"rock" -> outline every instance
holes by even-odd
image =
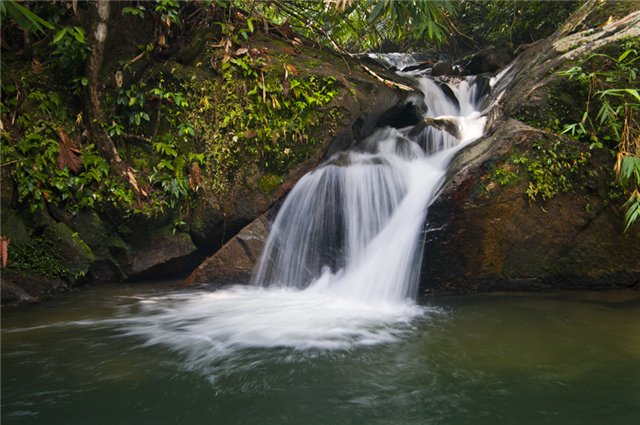
[[[248,281],[259,258],[268,236],[268,223],[266,213],[244,228],[213,255],[207,258],[188,278],[185,283],[189,285],[214,282],[223,283],[231,282],[238,283],[243,283]]]
[[[29,244],[31,239],[25,221],[19,216],[15,210],[6,208],[7,209],[3,215],[2,226],[2,236],[11,240],[11,243],[24,244]]]
[[[409,72],[421,70],[425,70],[433,67],[437,62],[433,59],[429,59],[418,63],[414,65],[407,66],[402,69],[402,72]]]
[[[490,48],[482,50],[474,55],[466,66],[466,70],[469,75],[475,75],[485,73],[494,73],[511,62],[512,56],[509,50]]]
[[[125,269],[128,277],[132,279],[143,278],[153,276],[174,275],[187,269],[193,261],[193,255],[198,251],[189,234],[182,232],[174,232],[170,225],[156,230],[145,229],[135,236],[132,246],[133,253],[131,262]]]
[[[398,105],[388,110],[385,114],[381,116],[377,122],[378,127],[390,126],[396,128],[402,128],[415,125],[422,119],[422,114],[418,106],[411,102],[406,102],[408,103]]]
[[[326,55],[320,56],[321,52],[310,49],[295,57],[301,68],[310,57],[319,57],[328,62],[314,71],[317,75],[334,77],[340,85],[340,92],[323,110],[337,108],[341,115],[334,130],[319,125],[310,136],[318,140],[302,162],[278,176],[283,183],[267,193],[260,189],[259,181],[264,176],[257,171],[228,190],[231,195],[222,199],[211,190],[203,188],[199,193],[190,215],[186,219],[192,239],[200,251],[209,255],[219,249],[226,242],[282,198],[304,174],[335,153],[348,148],[370,135],[378,128],[385,125],[402,126],[420,118],[416,105],[424,104],[414,92],[404,91],[388,86],[363,70],[359,63],[353,59]],[[270,55],[277,55],[281,47],[271,40],[263,39],[256,47],[269,49]],[[390,80],[399,78],[381,67],[374,72],[381,77]]]
[[[56,223],[50,225],[45,228],[43,236],[52,242],[56,251],[55,255],[58,259],[61,265],[68,269],[69,277],[72,283],[86,276],[91,265],[95,260],[95,256],[90,248],[80,237],[78,233],[73,231],[70,227],[63,223]]]
[[[438,61],[433,67],[431,73],[432,76],[438,76],[449,75],[453,74],[453,68],[449,62],[445,61]]]
[[[576,184],[574,192],[561,193],[543,202],[530,203],[525,194],[528,182],[524,169],[514,183],[501,185],[492,180],[492,170],[514,167],[509,158],[519,152],[526,152],[533,142],[552,144],[561,137],[525,125],[514,120],[508,120],[497,127],[493,134],[477,143],[457,157],[452,165],[451,178],[440,196],[429,209],[422,274],[423,288],[441,292],[469,292],[493,290],[574,287],[606,288],[635,285],[640,279],[640,228],[625,234],[622,214],[609,204],[607,182],[610,176],[601,176],[599,185],[580,187]],[[607,154],[593,158],[588,167],[591,171],[606,172],[610,166]],[[576,143],[575,148],[587,150],[587,146]]]
[[[423,288],[440,292],[466,292],[513,289],[637,287],[640,282],[640,229],[637,225],[625,233],[623,219],[619,206],[611,203],[609,185],[613,178],[611,169],[613,161],[606,150],[589,151],[587,145],[549,131],[537,129],[509,117],[522,117],[534,124],[551,122],[569,115],[579,120],[582,109],[573,104],[577,93],[570,84],[559,83],[556,70],[575,64],[574,60],[612,43],[640,35],[640,13],[636,12],[601,28],[576,31],[592,8],[600,6],[593,2],[582,8],[555,34],[524,51],[511,65],[509,75],[491,89],[496,93],[505,90],[488,115],[487,136],[462,150],[453,161],[440,196],[430,207],[427,220],[422,276]],[[591,154],[586,165],[572,164],[563,175],[572,185],[571,191],[558,193],[547,199],[530,202],[526,194],[530,178],[526,166],[516,166],[514,159],[536,155],[540,147],[560,146],[574,153],[574,158]],[[497,169],[512,174],[509,181],[495,179]]]
[[[80,235],[83,235],[83,239],[95,255],[95,260],[91,266],[89,272],[90,277],[94,280],[103,281],[115,281],[124,279],[125,275],[121,268],[120,264],[128,264],[130,256],[127,245],[121,237],[115,232],[108,230],[105,224],[95,211],[82,210],[75,215],[70,221],[70,227]],[[117,255],[118,259],[114,258],[114,253]]]
[[[53,278],[30,274],[25,274],[7,270],[3,270],[2,275],[2,283],[0,286],[0,301],[1,305],[21,304],[36,302],[50,297],[57,293],[65,291],[69,289],[68,284],[60,279]]]

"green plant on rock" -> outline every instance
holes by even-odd
[[[507,169],[501,168],[496,168],[493,173],[493,180],[497,182],[501,186],[508,186],[514,183],[518,180],[518,175],[512,171]]]
[[[583,62],[559,74],[578,81],[589,88],[584,112],[579,122],[566,124],[564,132],[589,141],[592,148],[610,148],[615,158],[614,170],[620,183],[627,193],[625,220],[627,229],[640,218],[640,127],[638,122],[640,114],[640,92],[637,87],[640,42],[636,39],[622,43],[618,51],[592,54]]]
[[[196,140],[203,142],[207,171],[208,185],[216,192],[223,194],[236,182],[244,180],[257,173],[267,175],[281,176],[286,174],[291,167],[306,158],[316,144],[311,130],[317,126],[324,117],[328,118],[327,122],[337,120],[336,115],[320,111],[338,92],[335,79],[328,77],[321,78],[313,75],[305,77],[291,75],[298,72],[291,65],[279,63],[275,65],[258,50],[250,51],[245,50],[232,57],[222,59],[218,69],[223,73],[220,80],[202,81],[192,78],[185,82],[190,104],[198,105],[186,114],[186,121],[192,123]],[[263,189],[267,193],[273,189],[267,183]],[[240,171],[249,175],[240,175]]]
[[[526,166],[530,181],[526,192],[528,197],[532,202],[540,198],[544,200],[552,198],[560,193],[574,190],[576,181],[581,175],[585,165],[590,157],[590,153],[579,150],[569,144],[558,141],[550,145],[540,142],[533,143],[534,153],[532,158],[526,160],[522,157],[517,158],[518,163]]]
[[[62,265],[57,255],[58,251],[52,241],[42,237],[33,237],[31,241],[27,244],[13,244],[11,247],[11,260],[8,264],[9,270],[23,271],[49,277],[68,279],[72,276],[70,270]]]

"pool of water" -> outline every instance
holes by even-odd
[[[238,288],[215,291],[185,291],[156,283],[152,285],[100,286],[37,305],[2,308],[1,424],[535,424],[636,424],[640,418],[640,291],[522,293],[433,298],[415,306],[364,306],[344,301]]]

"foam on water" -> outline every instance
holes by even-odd
[[[321,290],[322,277],[317,285],[304,291],[293,288],[266,288],[240,285],[212,292],[199,291],[149,298],[122,309],[119,318],[112,319],[109,324],[119,326],[124,334],[143,337],[146,345],[160,344],[185,355],[187,366],[199,370],[232,355],[256,348],[290,348],[298,350],[343,350],[358,346],[374,345],[394,342],[412,329],[411,322],[416,318],[439,310],[418,306],[414,303],[371,303]]]
[[[382,128],[349,151],[336,154],[317,169],[304,176],[287,197],[274,222],[251,286],[237,286],[212,292],[191,292],[147,299],[122,312],[121,317],[115,319],[125,334],[142,337],[149,344],[161,344],[184,354],[192,367],[202,367],[247,350],[284,347],[297,350],[342,350],[354,347],[394,342],[412,329],[411,321],[437,311],[415,305],[422,254],[421,232],[429,204],[441,186],[450,160],[459,149],[482,135],[486,118],[478,110],[485,94],[479,92],[474,78],[445,81],[416,76],[417,84],[424,93],[426,117],[452,122],[456,130],[448,132],[430,127],[413,129]]]

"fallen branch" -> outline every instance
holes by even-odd
[[[389,80],[385,79],[377,74],[369,68],[366,66],[362,64],[361,66],[370,74],[383,83],[388,86],[400,89],[400,90],[409,91],[413,91],[415,90],[411,87],[407,85]]]

